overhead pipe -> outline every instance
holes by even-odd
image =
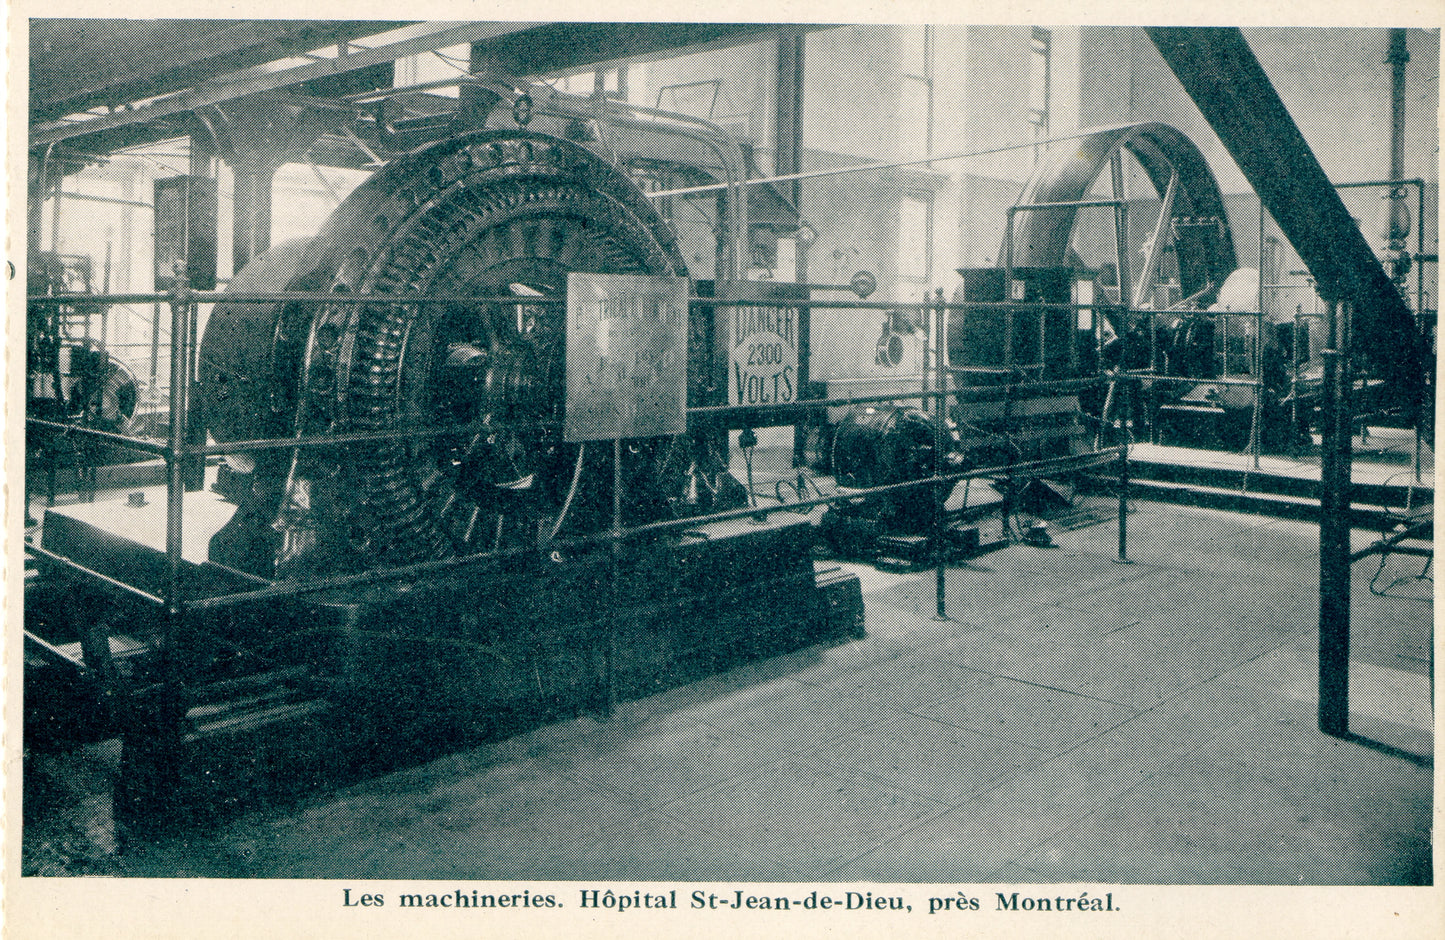
[[[1404,175],[1403,144],[1405,116],[1405,74],[1409,56],[1406,39],[1406,30],[1394,27],[1390,32],[1389,50],[1386,61],[1392,67],[1391,98],[1390,180],[1401,180]]]
[[[1419,422],[1425,385],[1426,350],[1413,315],[1371,249],[1238,28],[1146,27],[1146,31],[1314,277],[1326,304],[1351,303],[1355,311],[1353,341],[1388,382],[1413,424]]]

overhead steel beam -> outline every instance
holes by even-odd
[[[99,105],[121,105],[186,88],[213,76],[235,72],[294,55],[411,25],[414,21],[297,20],[88,19],[32,19],[29,30],[30,110],[32,122],[52,120]]]
[[[513,33],[474,45],[473,56],[484,55],[514,65],[519,75],[549,74],[606,62],[645,59],[663,54],[688,52],[734,45],[783,31],[797,32],[818,27],[756,23],[589,23],[568,22],[547,24],[521,33]]]
[[[538,23],[431,22],[391,32],[392,41],[370,48],[360,48],[345,55],[287,68],[266,65],[206,81],[173,95],[117,113],[80,121],[55,121],[37,125],[31,129],[30,144],[32,148],[187,113],[208,105],[218,104],[266,91],[272,91],[393,61],[399,58],[453,45],[484,41],[534,28]]]
[[[1412,419],[1418,420],[1424,389],[1425,345],[1413,315],[1371,249],[1238,28],[1146,27],[1146,31],[1310,271],[1326,303],[1350,302],[1355,307],[1353,345],[1369,357],[1377,373],[1387,380]]]

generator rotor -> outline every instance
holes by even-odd
[[[281,461],[257,461],[258,486],[274,504],[276,573],[410,563],[547,540],[563,527],[587,532],[610,503],[610,454],[588,453],[563,440],[561,423],[565,374],[565,305],[568,274],[576,272],[685,276],[673,234],[635,185],[599,157],[570,142],[521,131],[479,131],[438,142],[388,165],[350,195],[296,260],[285,289],[347,296],[347,302],[292,302],[248,315],[219,306],[202,345],[202,360],[223,362],[231,384],[248,379],[267,403],[212,427],[232,440],[285,433],[303,436],[384,431],[419,431],[417,435],[359,445],[298,448]],[[656,483],[673,440],[658,438],[628,441],[623,474],[639,483],[628,503],[633,522],[655,517],[667,504]],[[243,340],[251,349],[210,351],[211,336]],[[242,321],[268,318],[264,329]]]

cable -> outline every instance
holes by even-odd
[[[745,459],[749,505],[754,508],[758,507],[754,485],[752,461],[753,451],[759,441],[752,428],[745,428],[740,434],[738,443]]]
[[[447,55],[438,50],[431,50],[432,54],[438,59],[444,63],[456,69],[462,73],[471,76],[473,74],[470,68],[470,62],[465,62],[461,58]]]
[[[793,491],[793,502],[802,502],[809,499],[809,487],[817,498],[823,498],[824,494],[814,481],[806,476],[799,469],[795,482],[780,480],[775,483],[775,497],[780,504],[787,505],[789,501],[783,494],[784,487]],[[812,511],[813,507],[790,508],[788,511],[806,515]]]
[[[1416,597],[1388,593],[1397,586],[1413,582],[1429,581],[1433,585],[1433,576],[1428,574],[1433,561],[1433,557],[1427,558],[1425,565],[1420,575],[1415,576],[1397,577],[1382,589],[1377,589],[1376,583],[1386,567],[1391,552],[1382,552],[1379,565],[1369,584],[1369,590],[1376,596],[1422,603],[1433,603],[1433,597]]]
[[[565,520],[578,489],[585,454],[586,442],[578,444],[578,453],[577,460],[569,489],[552,530],[546,540],[547,544],[556,538]]]

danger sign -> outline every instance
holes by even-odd
[[[740,306],[735,308],[731,331],[733,342],[730,356],[729,401],[731,405],[755,405],[787,403],[797,400],[799,390],[798,311],[789,307]]]

